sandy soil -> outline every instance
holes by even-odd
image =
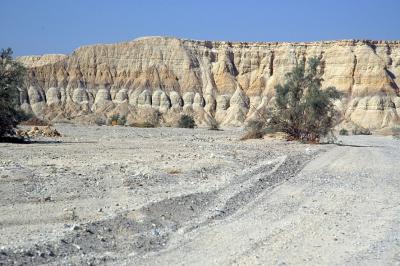
[[[55,126],[64,136],[58,139],[41,138],[31,144],[0,144],[0,264],[83,264],[130,264],[155,263],[154,254],[167,254],[173,247],[184,246],[185,239],[206,228],[212,228],[214,224],[228,221],[253,204],[257,198],[293,178],[313,158],[322,152],[331,149],[330,145],[305,145],[276,140],[258,140],[238,141],[243,132],[239,129],[227,129],[220,131],[163,128],[147,129],[120,127],[81,126],[62,124]],[[199,259],[191,262],[213,262]],[[221,246],[229,246],[226,242],[220,241]]]

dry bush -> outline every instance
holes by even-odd
[[[131,127],[146,128],[154,128],[157,126],[149,122],[144,122],[142,123],[131,123],[130,125]]]
[[[151,110],[150,112],[142,112],[140,116],[137,116],[132,119],[132,117],[128,120],[129,122],[129,126],[133,127],[144,128],[154,128],[159,126],[162,119],[162,115],[159,111],[155,110]]]
[[[179,169],[174,168],[169,170],[168,169],[167,173],[173,175],[182,173],[181,172],[181,170]]]
[[[244,135],[239,139],[242,140],[255,139],[259,139],[263,138],[264,134],[263,134],[260,132],[246,132],[245,135]]]
[[[28,120],[20,122],[20,125],[31,126],[49,126],[52,124],[48,123],[48,122],[36,117],[32,117],[28,119]]]
[[[259,120],[252,120],[248,121],[245,127],[245,131],[246,131],[245,135],[242,136],[240,140],[257,139],[261,139],[266,133],[265,127],[265,123]]]
[[[107,124],[107,120],[103,118],[99,117],[95,119],[95,124],[99,126],[102,126]]]
[[[367,128],[363,128],[363,127],[358,126],[356,127],[352,130],[352,134],[355,135],[372,135],[371,131]]]

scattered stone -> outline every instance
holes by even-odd
[[[48,202],[52,201],[52,200],[51,196],[48,196],[43,199],[45,200],[43,201]]]
[[[28,130],[22,130],[20,129],[16,131],[16,135],[22,137],[34,138],[37,137],[61,137],[61,135],[56,129],[51,127],[52,126],[41,127],[35,126]]]
[[[87,228],[85,231],[91,234],[95,234],[94,233],[91,229]]]
[[[74,224],[71,228],[71,230],[75,231],[80,229],[80,226],[76,224]]]
[[[37,255],[40,257],[44,258],[45,257],[45,253],[40,251],[37,251]]]

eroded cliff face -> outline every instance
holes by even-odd
[[[365,127],[377,129],[394,125],[400,122],[400,99],[399,95],[400,73],[400,42],[370,41],[340,41],[301,43],[239,43],[185,40],[162,37],[147,37],[128,42],[110,45],[97,45],[81,47],[68,56],[58,55],[45,55],[41,57],[22,57],[18,59],[29,68],[29,78],[21,93],[21,105],[26,110],[50,119],[72,118],[90,121],[98,116],[110,116],[117,113],[127,117],[129,122],[138,122],[153,118],[157,113],[162,115],[162,120],[166,123],[173,122],[182,113],[192,114],[199,125],[209,124],[213,119],[225,126],[241,126],[245,120],[254,117],[257,109],[263,109],[274,102],[274,88],[276,84],[283,83],[285,74],[300,62],[316,56],[323,59],[323,87],[334,86],[347,95],[338,105],[345,119]]]

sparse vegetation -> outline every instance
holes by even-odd
[[[323,90],[321,88],[322,77],[321,68],[321,61],[316,58],[310,58],[307,69],[304,64],[298,64],[291,72],[286,75],[286,81],[284,85],[278,85],[275,87],[276,93],[276,107],[271,112],[271,117],[267,125],[274,130],[287,133],[290,139],[308,142],[319,142],[320,138],[332,134],[332,130],[337,114],[332,100],[340,99],[341,95],[334,87],[329,87]]]
[[[245,135],[241,137],[241,140],[255,139],[259,139],[264,137],[263,136],[265,135],[265,122],[264,122],[260,120],[251,120],[246,123],[245,130],[246,131]]]
[[[107,120],[101,117],[99,117],[95,119],[95,124],[99,126],[102,126],[107,124]]]
[[[36,118],[34,114],[32,113],[28,113],[22,110],[19,110],[17,117],[17,119],[20,123],[21,125],[24,121],[25,122],[31,119]]]
[[[24,121],[20,122],[20,125],[33,126],[48,126],[52,124],[48,123],[48,122],[36,117],[32,117]]]
[[[117,121],[118,126],[119,125],[123,125],[122,126],[126,124],[126,117],[125,116],[121,116]]]
[[[174,175],[182,173],[181,172],[181,170],[176,168],[172,168],[174,169],[170,169],[166,172],[169,174]]]
[[[116,115],[112,115],[110,119],[108,124],[112,125],[113,126],[119,125],[120,126],[124,126],[126,124],[126,120],[125,116],[121,116],[118,114],[114,114]]]
[[[133,127],[144,128],[154,128],[157,126],[149,122],[144,122],[142,123],[133,123],[129,125]]]
[[[180,128],[193,128],[197,125],[196,124],[192,116],[188,115],[182,115],[179,120],[178,124]]]
[[[19,88],[22,87],[24,78],[26,72],[24,67],[19,63],[12,59],[12,52],[11,47],[7,49],[2,49],[0,56],[0,138],[14,136],[15,134],[15,129],[21,117],[21,111],[17,108],[18,104]]]
[[[400,140],[400,126],[395,126],[391,128],[393,138],[398,139]]]
[[[215,131],[221,130],[220,127],[219,123],[214,119],[212,119],[210,123],[209,130],[217,130]]]
[[[352,134],[355,135],[372,135],[371,131],[367,128],[362,127],[358,126],[356,127],[352,130]]]
[[[345,136],[349,135],[349,133],[347,129],[342,128],[341,130],[340,128],[339,135]]]
[[[73,125],[74,123],[72,119],[68,118],[64,118],[62,119],[57,119],[57,123],[60,124],[71,124]]]
[[[144,119],[139,121],[134,122],[129,124],[129,126],[133,127],[144,128],[154,128],[159,126],[160,125],[160,121],[162,118],[162,114],[158,111],[154,110],[154,112],[146,113],[148,114],[144,115]]]

